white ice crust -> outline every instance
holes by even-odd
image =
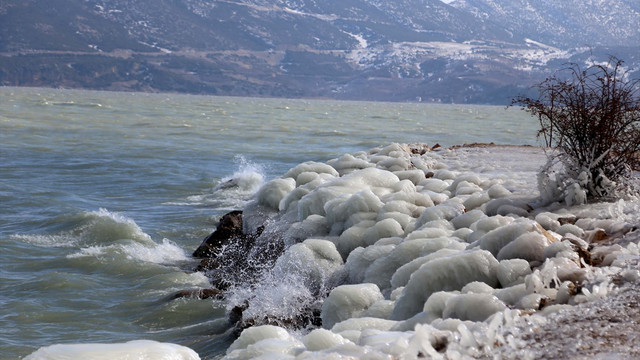
[[[246,329],[226,353],[229,359],[295,357],[300,359],[393,358],[414,358],[420,354],[427,357],[454,359],[489,355],[496,348],[519,348],[518,335],[511,330],[516,324],[544,322],[548,314],[605,297],[614,291],[611,279],[616,274],[628,283],[640,282],[640,271],[633,267],[640,257],[637,232],[639,201],[634,199],[571,207],[558,203],[537,206],[536,174],[546,159],[541,149],[521,147],[472,147],[426,151],[411,151],[425,147],[394,144],[344,156],[323,163],[309,162],[294,167],[282,177],[266,183],[257,195],[255,203],[245,209],[245,218],[271,218],[264,234],[279,234],[287,249],[276,264],[277,274],[296,274],[312,292],[320,289],[331,290],[322,301],[322,328],[293,333],[279,327],[263,326]],[[591,260],[599,266],[588,265],[584,257],[590,251]]]
[[[196,352],[186,347],[174,344],[164,343],[148,340],[136,340],[125,343],[103,344],[61,344],[44,347],[31,354],[24,358],[24,360],[60,360],[75,359],[98,360],[126,359],[137,360],[155,359],[162,360],[199,360],[200,358]]]

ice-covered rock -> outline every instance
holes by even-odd
[[[337,159],[328,160],[327,164],[331,166],[338,171],[339,175],[341,176],[352,173],[357,170],[373,167],[376,165],[368,161],[362,157],[356,157],[350,154],[346,154],[341,157]]]
[[[338,177],[339,173],[331,166],[329,164],[309,161],[297,165],[286,172],[283,176],[283,178],[293,178],[296,182],[298,186],[302,185],[312,179],[321,174],[327,174],[333,177]],[[311,174],[317,174],[315,175],[309,175]]]
[[[467,284],[459,291],[464,294],[471,293],[482,294],[480,293],[492,294],[495,290],[494,288],[483,282],[478,281],[474,281]]]
[[[294,356],[303,351],[304,347],[303,343],[293,337],[284,329],[279,327],[268,325],[263,325],[245,329],[241,334],[227,350],[226,359],[248,359],[257,358],[261,356],[266,356],[283,358],[287,356]]]
[[[457,291],[439,291],[430,295],[423,307],[423,311],[427,316],[425,320],[428,323],[430,323],[436,319],[443,318],[443,313],[446,306],[448,300],[457,296],[461,292]]]
[[[270,181],[261,187],[256,195],[257,200],[259,204],[274,210],[280,210],[280,201],[290,192],[295,188],[295,180],[288,178],[279,178]]]
[[[524,282],[519,284],[514,285],[500,289],[496,289],[495,293],[493,294],[505,304],[513,307],[520,302],[522,298],[530,294],[530,290],[528,290]]]
[[[451,224],[457,229],[464,228],[470,228],[472,224],[488,216],[480,210],[476,209],[477,210],[472,210],[457,216],[451,220]]]
[[[391,279],[398,268],[407,263],[420,256],[426,243],[432,241],[429,239],[418,239],[414,240],[407,240],[402,242],[396,246],[388,253],[378,258],[369,265],[365,270],[361,272],[364,276],[363,281],[376,284],[380,289],[384,290],[391,287]]]
[[[482,293],[469,293],[457,295],[447,300],[445,307],[442,314],[442,318],[454,318],[462,320],[479,321],[483,321],[495,313],[505,310],[506,308],[505,304],[492,294]]]
[[[323,329],[315,329],[305,336],[303,337],[302,341],[308,351],[317,351],[332,348],[336,346],[346,344],[352,342],[337,334],[329,330]]]
[[[398,322],[391,320],[369,317],[355,317],[353,318],[349,318],[338,323],[333,326],[330,330],[336,333],[343,333],[347,331],[357,331],[361,332],[368,329],[373,329],[385,331],[390,330]]]
[[[550,243],[548,239],[543,235],[537,232],[528,232],[519,236],[501,248],[496,257],[498,260],[513,259],[523,259],[529,261],[537,261],[542,262],[544,259],[544,250]]]
[[[200,358],[196,352],[186,347],[174,344],[164,343],[148,340],[136,340],[124,343],[102,344],[61,344],[44,347],[25,357],[24,360],[58,360],[75,359],[98,360],[125,359],[147,359],[170,360],[199,360]]]
[[[332,274],[339,270],[343,264],[342,258],[336,249],[334,244],[328,240],[312,239],[307,239],[302,243],[296,244],[287,249],[283,255],[278,258],[274,267],[273,272],[279,276],[286,277],[299,277],[304,284],[313,292],[319,291],[325,284]]]
[[[285,246],[290,246],[306,239],[318,236],[324,236],[329,233],[330,228],[328,222],[325,217],[318,215],[311,215],[302,221],[292,224],[286,231],[283,237]]]
[[[433,207],[426,208],[422,214],[417,220],[416,224],[416,228],[419,228],[425,224],[432,221],[440,220],[444,220],[449,221],[454,218],[464,213],[465,209],[463,204],[459,202],[454,200],[448,200],[437,205]]]
[[[478,240],[480,248],[491,252],[496,257],[502,248],[523,234],[537,231],[536,223],[526,219],[519,219],[505,226],[498,227],[488,232]]]
[[[379,300],[364,311],[361,315],[361,317],[371,317],[385,319],[389,319],[393,310],[394,306],[394,301],[388,300]]]
[[[322,322],[324,328],[330,329],[336,324],[342,321],[357,317],[374,304],[384,298],[379,289],[375,284],[368,284],[342,285],[332,290],[329,296],[323,303],[321,316]]]
[[[503,260],[499,262],[497,274],[498,279],[502,287],[508,287],[517,284],[523,283],[524,279],[527,275],[531,274],[530,266],[528,261],[523,259],[510,259],[508,260]]]
[[[498,284],[497,275],[498,262],[490,252],[483,250],[473,250],[432,260],[424,264],[415,272],[411,276],[401,296],[397,301],[392,315],[392,319],[401,320],[409,318],[422,310],[425,302],[432,293],[439,291],[459,290],[465,285],[474,281],[482,281],[493,287]]]
[[[280,328],[264,328],[253,335],[247,334],[228,354],[229,358],[259,357],[312,359],[323,358],[391,358],[440,357],[461,358],[489,356],[495,345],[518,346],[514,336],[505,330],[519,322],[521,312],[544,314],[575,304],[600,299],[611,294],[613,287],[610,277],[615,273],[619,281],[638,281],[640,274],[634,267],[640,262],[639,235],[623,245],[614,241],[636,228],[627,219],[637,219],[638,204],[581,205],[567,209],[561,204],[533,198],[549,196],[544,188],[535,189],[537,165],[517,157],[532,151],[514,148],[500,152],[497,160],[488,149],[445,149],[435,152],[412,152],[408,146],[393,144],[386,147],[336,158],[325,164],[310,162],[295,166],[281,178],[268,182],[245,211],[270,221],[262,224],[251,222],[248,228],[256,229],[264,225],[264,234],[258,240],[280,242],[285,251],[262,282],[252,285],[253,296],[261,291],[279,296],[282,304],[300,302],[301,306],[321,308],[322,329],[314,329],[300,340],[282,332]],[[249,307],[260,313],[258,298],[251,298]],[[581,204],[578,190],[566,201]],[[279,306],[266,301],[265,309]],[[270,281],[275,290],[264,291]]]
[[[419,257],[399,267],[393,275],[391,279],[392,288],[404,287],[408,283],[411,276],[417,270],[424,264],[436,258],[458,254],[459,250],[464,249],[464,245],[449,238],[437,238],[430,241],[424,246],[421,254],[425,254],[425,250],[428,246],[427,254]],[[441,247],[437,250],[433,251],[436,247]]]
[[[393,245],[375,245],[364,248],[365,247],[360,247],[352,251],[346,261],[346,267],[349,281],[352,283],[359,283],[364,282],[367,269],[375,262],[379,259],[383,258],[390,253],[397,247]],[[379,275],[383,276],[385,275],[381,274]]]

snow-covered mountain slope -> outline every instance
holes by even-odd
[[[457,0],[450,4],[456,8],[472,14],[479,19],[494,23],[522,36],[545,43],[563,47],[596,46],[627,46],[640,43],[640,2],[633,0],[567,0],[559,1],[537,0],[515,0],[511,1],[489,0]]]
[[[611,54],[625,60],[631,69],[640,69],[640,4],[634,0],[597,0],[552,2],[539,0],[518,0],[502,4],[495,0],[456,0],[450,4],[437,0],[192,0],[143,2],[128,0],[37,0],[27,1],[7,0],[0,4],[0,84],[147,91],[168,91],[249,96],[314,97],[370,100],[505,103],[567,62],[601,61]]]

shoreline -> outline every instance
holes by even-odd
[[[631,199],[569,207],[559,204],[542,207],[535,206],[537,164],[546,159],[542,148],[531,146],[480,144],[447,148],[418,144],[393,144],[322,162],[302,162],[266,184],[254,195],[254,201],[244,207],[241,220],[227,214],[210,237],[218,245],[203,250],[201,268],[211,281],[226,280],[225,288],[184,290],[162,299],[167,305],[179,298],[223,300],[233,328],[226,327],[225,334],[236,339],[222,356],[226,359],[266,357],[289,359],[414,358],[574,358],[588,356],[598,359],[640,358],[636,348],[639,313],[636,288],[640,280],[639,199]],[[106,353],[120,354],[136,347],[149,354],[171,348],[182,359],[199,359],[193,351],[180,345],[134,340],[126,343],[53,345],[39,349],[29,359],[48,354],[83,356],[100,347]]]
[[[621,248],[623,247],[616,245],[616,242],[623,238],[629,232],[634,233],[635,228],[629,225],[623,233],[615,233],[611,230],[608,231],[601,228],[590,228],[588,231],[584,230],[583,232],[577,224],[578,223],[583,227],[589,228],[590,224],[580,224],[580,219],[585,219],[585,215],[591,211],[588,204],[586,207],[578,207],[574,214],[557,205],[546,208],[534,209],[526,202],[521,201],[528,195],[531,202],[535,197],[534,195],[532,198],[531,193],[528,193],[527,185],[518,184],[518,179],[510,182],[510,179],[504,179],[495,183],[495,179],[480,179],[478,176],[485,173],[497,173],[503,176],[511,177],[509,175],[509,168],[513,163],[519,163],[518,156],[532,156],[531,150],[540,149],[541,151],[543,148],[529,145],[498,145],[493,143],[471,143],[471,144],[458,145],[442,149],[439,145],[434,145],[432,148],[425,144],[402,144],[391,145],[388,147],[397,146],[386,154],[396,152],[396,159],[401,158],[406,155],[401,155],[401,153],[407,154],[408,158],[436,156],[440,161],[444,159],[449,161],[454,160],[460,162],[457,166],[459,167],[454,171],[457,175],[453,174],[445,165],[438,168],[437,161],[431,165],[435,166],[435,173],[432,171],[427,172],[427,166],[422,168],[414,163],[413,166],[415,171],[417,169],[424,172],[427,181],[433,177],[434,181],[439,179],[440,176],[448,179],[447,188],[457,192],[458,189],[455,188],[460,186],[460,183],[465,182],[472,188],[475,186],[475,192],[468,189],[460,191],[460,193],[450,193],[450,198],[462,197],[464,200],[460,200],[460,203],[464,203],[465,205],[462,212],[448,219],[441,220],[455,222],[455,220],[465,216],[470,219],[465,221],[467,225],[472,225],[481,219],[471,219],[470,215],[465,215],[470,213],[478,215],[481,209],[484,214],[481,215],[490,217],[514,218],[508,222],[514,221],[514,224],[519,222],[519,219],[529,218],[529,221],[533,221],[540,230],[533,229],[532,231],[541,235],[536,235],[538,240],[532,240],[537,243],[546,245],[538,245],[543,247],[536,251],[545,250],[550,253],[543,258],[536,258],[541,260],[529,259],[531,266],[530,272],[524,277],[522,274],[520,280],[515,280],[517,282],[522,281],[521,283],[524,288],[520,287],[521,291],[528,292],[530,300],[534,300],[535,305],[525,305],[525,297],[521,298],[519,302],[514,302],[510,306],[505,297],[514,295],[497,295],[501,299],[499,301],[507,304],[504,308],[505,314],[512,312],[520,307],[520,313],[513,313],[509,316],[515,316],[518,319],[526,317],[527,314],[536,314],[541,309],[553,309],[555,311],[557,306],[557,310],[566,308],[567,305],[553,305],[555,303],[571,302],[574,297],[578,303],[587,300],[593,301],[601,297],[606,297],[608,291],[601,290],[598,292],[599,286],[604,286],[603,289],[609,289],[609,294],[613,288],[604,277],[592,284],[583,283],[594,279],[588,280],[593,275],[592,264],[602,263],[604,260],[610,264],[613,261],[612,259],[619,255],[623,255]],[[344,170],[344,167],[340,167],[340,160],[348,160],[352,162],[358,158],[343,159],[345,157],[328,161],[325,165],[318,165],[318,163],[309,163],[300,164],[299,166],[307,167],[305,169],[296,170],[293,168],[282,178],[272,180],[273,184],[269,187],[269,183],[264,186],[257,194],[257,206],[256,204],[248,206],[248,211],[245,210],[245,214],[249,214],[247,219],[251,219],[251,215],[262,214],[260,215],[264,219],[272,219],[263,224],[272,224],[282,222],[279,228],[277,226],[273,230],[268,227],[273,225],[267,225],[264,231],[276,237],[271,239],[280,238],[282,240],[282,234],[278,238],[277,231],[284,231],[284,233],[290,233],[289,229],[292,228],[299,232],[307,234],[294,240],[285,239],[286,246],[283,247],[277,258],[272,260],[275,265],[272,266],[277,269],[281,256],[283,259],[295,248],[296,250],[306,248],[312,249],[311,251],[322,251],[326,253],[333,246],[342,256],[343,265],[339,265],[340,261],[335,259],[337,266],[342,266],[348,268],[356,262],[350,260],[355,259],[353,254],[359,253],[355,256],[360,256],[368,251],[366,249],[372,248],[387,248],[386,254],[377,255],[377,258],[368,261],[368,264],[357,265],[367,274],[364,279],[361,278],[357,282],[353,276],[360,276],[347,270],[346,282],[343,274],[343,279],[327,286],[327,295],[330,295],[324,299],[321,313],[318,313],[318,317],[324,325],[324,330],[317,324],[307,328],[307,331],[312,331],[301,339],[291,338],[290,335],[285,335],[287,333],[285,329],[291,328],[292,324],[289,319],[278,320],[277,317],[269,319],[268,317],[264,319],[267,321],[255,321],[257,318],[249,321],[249,326],[242,328],[249,329],[241,333],[240,336],[227,352],[227,358],[231,359],[248,355],[247,350],[252,352],[258,351],[255,355],[264,354],[293,355],[294,353],[300,354],[300,351],[308,352],[310,349],[315,349],[313,352],[318,356],[327,356],[330,354],[336,355],[341,353],[341,348],[347,343],[352,343],[362,347],[364,350],[370,347],[362,336],[368,331],[380,332],[381,336],[389,336],[391,339],[394,335],[391,334],[401,330],[399,334],[404,334],[403,336],[416,340],[420,326],[429,326],[430,332],[448,332],[449,341],[448,352],[479,356],[487,356],[497,350],[497,352],[504,350],[504,346],[494,348],[494,344],[483,344],[481,347],[486,350],[482,351],[479,354],[477,348],[475,353],[460,343],[450,343],[456,339],[454,328],[463,326],[471,331],[471,335],[478,337],[484,326],[486,326],[486,322],[490,322],[495,316],[489,316],[484,322],[477,323],[471,320],[471,318],[465,320],[466,315],[460,315],[467,311],[474,311],[469,309],[468,310],[456,310],[456,311],[464,311],[455,316],[456,312],[452,313],[449,316],[453,315],[453,317],[447,317],[445,321],[435,321],[441,325],[436,325],[435,329],[432,325],[426,325],[428,322],[424,322],[420,317],[399,321],[397,318],[394,320],[395,325],[383,325],[383,324],[390,324],[390,315],[392,319],[395,313],[389,313],[390,310],[385,310],[379,313],[379,310],[373,312],[368,308],[382,306],[381,300],[387,307],[394,303],[397,310],[398,302],[403,296],[406,297],[406,290],[400,293],[398,291],[389,292],[391,290],[381,292],[381,295],[373,295],[377,299],[365,306],[361,311],[364,311],[364,314],[374,315],[373,318],[356,316],[356,317],[339,318],[340,320],[335,323],[335,326],[327,326],[327,323],[333,324],[332,321],[326,322],[331,317],[330,312],[335,310],[327,310],[326,305],[338,300],[331,300],[336,289],[344,289],[345,286],[364,286],[368,281],[367,276],[374,276],[368,280],[375,278],[375,274],[368,270],[367,267],[374,266],[377,259],[379,264],[380,260],[391,255],[395,249],[399,249],[401,244],[410,240],[410,236],[414,230],[417,231],[419,229],[403,230],[404,235],[396,232],[392,237],[387,239],[384,236],[377,238],[380,240],[368,240],[358,246],[350,245],[346,249],[341,245],[340,238],[342,237],[331,236],[331,232],[324,232],[321,230],[319,234],[313,235],[314,229],[305,229],[305,221],[306,221],[301,214],[299,220],[305,220],[299,223],[295,219],[297,217],[287,210],[287,205],[290,205],[292,202],[287,203],[286,198],[296,191],[296,188],[303,186],[309,182],[300,181],[296,178],[302,174],[314,170],[316,174],[322,174],[324,170],[327,173]],[[494,195],[500,192],[506,199],[512,198],[509,201],[499,200],[505,202],[501,212],[500,207],[493,207],[487,212],[487,205],[491,203],[491,198],[487,198],[484,202],[478,199],[475,201],[469,201],[477,191],[485,192],[492,186]],[[307,343],[312,341],[309,339],[310,336],[320,336],[316,334],[320,331],[330,330],[333,334],[333,337],[337,336],[342,339],[337,342],[342,343],[343,345],[333,344],[335,346],[315,349],[317,346]],[[464,298],[466,296],[470,299],[477,297],[477,300],[460,300],[463,308],[467,308],[471,304],[468,301],[480,301],[482,296],[479,295],[489,290],[464,290],[466,287],[458,284],[462,287],[462,292],[458,291],[456,296],[454,292],[452,295],[446,295],[449,296]],[[411,174],[406,173],[408,169],[396,169],[394,172],[406,177],[404,180],[413,182],[415,187],[419,187],[425,181],[415,177],[417,172],[413,172],[413,179]],[[484,238],[480,236],[472,243],[467,239],[467,246],[464,246],[471,250],[467,250],[467,253],[470,251],[476,255],[480,248],[484,248],[481,240]],[[308,194],[312,194],[319,189],[329,186],[323,182],[316,184],[317,186],[298,197],[297,200],[292,200],[300,207],[299,202],[303,202],[304,196],[312,196]],[[277,346],[268,352],[264,353],[257,349],[256,346],[263,347],[264,346],[268,347],[271,342],[277,340],[289,344],[283,348]],[[554,225],[558,221],[549,217],[555,212],[562,214],[556,218],[562,220],[562,216],[574,216],[566,225]],[[372,159],[380,156],[378,154],[385,151],[386,148],[372,149],[368,155],[364,152],[358,152],[358,156],[361,156],[363,160],[366,156],[370,156]],[[345,171],[334,179],[354,177],[355,175],[349,175],[360,171],[367,171],[368,165],[359,169]],[[555,275],[551,275],[552,278],[548,278],[550,271],[546,265],[549,263],[549,259],[556,261],[559,265],[558,270],[555,270]],[[517,237],[510,240],[507,243],[501,245],[493,255],[500,259],[500,248],[507,248],[511,242],[515,243],[517,239],[521,244],[523,241],[518,240]],[[243,318],[243,313],[248,309],[252,310],[252,306],[257,306],[256,304],[248,305],[235,313],[236,320]],[[287,176],[292,176],[296,180],[296,184],[286,185],[286,190],[282,191],[283,182],[287,179]],[[506,283],[500,285],[489,294],[493,292],[495,298],[496,294],[507,292]],[[435,200],[432,206],[439,206],[448,201],[443,197],[438,198],[437,194],[429,194],[441,200],[437,202]],[[481,167],[476,166],[474,171],[473,161],[487,157]],[[586,259],[592,259],[596,262],[591,263],[591,260],[586,260],[590,262],[587,264],[581,255],[570,255],[573,254],[579,254],[581,251],[588,254]],[[538,167],[533,167],[530,164],[528,170],[525,171],[528,175],[534,174]],[[520,252],[521,256],[531,256],[526,253],[527,250],[514,248],[511,251]],[[564,227],[564,230],[568,230],[561,235],[553,231],[559,226]],[[243,227],[246,230],[255,230],[258,226],[256,223]],[[401,218],[405,220],[408,218],[397,215],[394,215],[385,219],[394,219],[397,224],[400,224],[395,220]],[[459,253],[449,253],[443,255],[455,259],[459,254],[464,254],[465,252]],[[500,306],[495,308],[497,312],[488,310],[487,316],[491,314],[500,314]],[[559,292],[565,291],[564,300],[556,300],[556,296],[559,296]],[[635,273],[630,275],[629,281],[637,281],[640,275],[636,276]],[[345,199],[352,198],[358,191],[347,193]],[[317,258],[314,258],[315,255],[307,259],[312,262],[312,266],[318,266],[313,264],[313,262],[317,262]],[[499,170],[497,163],[502,162],[506,169]],[[564,280],[558,278],[557,271],[565,272],[561,277],[564,277]],[[562,286],[567,286],[568,283],[573,290],[562,290]],[[275,201],[271,196],[274,192],[280,194]],[[543,283],[538,285],[530,285],[529,282],[536,281]],[[460,232],[460,228],[453,233],[458,236],[466,231]],[[262,230],[258,233],[256,239],[261,239],[263,233]],[[504,197],[498,196],[492,197],[495,202]],[[246,300],[248,304],[256,300],[248,297]],[[368,171],[373,175],[382,176],[381,173]],[[424,213],[416,214],[417,216],[414,219],[422,218]],[[377,223],[375,222],[366,224],[375,228]],[[499,326],[500,329],[507,329],[506,323]],[[310,242],[317,241],[314,243],[316,247],[315,250],[311,247]],[[267,273],[273,273],[273,268],[266,268]],[[474,178],[469,174],[475,171],[478,175]],[[415,331],[411,331],[416,324],[426,324],[418,326]],[[302,319],[302,328],[306,327],[305,321],[310,321]],[[518,175],[518,169],[513,169],[513,175]],[[468,285],[475,282],[473,280],[463,282]],[[612,220],[610,225],[613,230],[615,220]],[[494,185],[501,183],[506,186],[495,187]],[[349,298],[348,291],[341,295]],[[326,165],[333,165],[330,170],[327,170]],[[465,234],[467,236],[478,230],[474,230]],[[572,263],[573,265],[568,265],[570,267],[565,269],[563,266]],[[442,226],[434,223],[435,229],[438,230],[438,226]],[[526,339],[521,339],[521,344],[526,343]],[[416,275],[423,266],[413,271],[416,271]],[[270,215],[264,216],[264,212],[269,212]],[[549,251],[547,248],[554,247],[554,250]],[[378,284],[379,291],[384,289]],[[256,338],[256,332],[262,334]],[[518,349],[509,349],[511,353]],[[531,312],[534,309],[528,306],[535,306],[537,308]],[[391,288],[397,290],[405,287]],[[487,245],[490,251],[492,244]],[[570,282],[572,285],[567,282],[567,279],[572,279]],[[558,255],[564,251],[569,253]],[[409,264],[410,261],[404,262],[404,265]],[[425,312],[429,302],[425,304]],[[251,336],[252,340],[247,339],[247,336]],[[319,250],[318,245],[325,250]],[[245,333],[252,333],[253,335],[245,335]],[[428,206],[421,211],[431,208]],[[613,202],[607,205],[614,206]],[[476,341],[481,341],[481,338],[477,338]],[[460,249],[456,244],[454,248]],[[352,325],[346,325],[346,323],[353,323]],[[513,149],[518,149],[514,154]],[[322,216],[330,216],[324,213]],[[472,250],[479,246],[478,250]],[[362,260],[356,260],[360,262],[366,258],[362,258]],[[293,329],[300,325],[294,325]],[[292,260],[291,255],[287,258]],[[310,240],[316,238],[321,240]],[[541,291],[540,295],[535,293]],[[294,273],[287,273],[292,276]],[[410,283],[404,286],[411,286]],[[466,165],[462,167],[466,160]],[[524,215],[524,210],[528,215]],[[297,253],[299,257],[302,253]],[[426,230],[431,229],[427,226]],[[544,271],[541,275],[540,270]],[[538,153],[538,150],[532,153]],[[578,236],[575,233],[582,234]],[[306,347],[307,350],[301,350]],[[499,229],[501,226],[493,230]],[[402,268],[401,264],[397,264]],[[405,351],[409,351],[409,347]],[[520,185],[520,188],[515,185]],[[594,205],[597,208],[598,204]],[[606,204],[599,205],[607,206]],[[427,300],[428,296],[423,301]],[[352,326],[357,326],[353,329]],[[357,328],[357,333],[354,332]],[[489,351],[487,354],[484,351]],[[493,160],[496,164],[492,163]],[[297,212],[300,213],[300,209]],[[253,220],[249,220],[251,223]],[[634,241],[630,241],[632,244]],[[437,257],[433,261],[437,260]],[[504,291],[498,289],[504,289]]]

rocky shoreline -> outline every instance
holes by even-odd
[[[518,180],[518,169],[514,169],[513,180],[508,173],[523,155],[527,161],[540,161],[539,150],[529,147],[503,147],[492,144],[473,144],[446,149],[415,144],[397,145],[332,160],[326,164],[310,163],[302,164],[264,186],[245,210],[232,211],[222,217],[217,228],[192,254],[201,261],[195,270],[205,272],[213,288],[175,294],[181,296],[226,299],[238,286],[260,289],[263,274],[282,268],[291,271],[281,258],[291,259],[311,250],[313,254],[301,265],[321,274],[320,280],[308,276],[301,285],[309,288],[311,301],[302,301],[295,313],[287,314],[262,312],[252,308],[261,299],[233,297],[228,319],[240,337],[227,354],[233,359],[262,341],[290,341],[289,347],[270,349],[267,353],[302,354],[312,350],[321,354],[344,354],[343,345],[348,343],[373,352],[364,334],[374,330],[389,338],[404,336],[409,343],[418,336],[420,327],[429,326],[432,341],[429,348],[446,357],[463,354],[479,357],[495,355],[509,357],[520,351],[527,358],[552,358],[550,350],[521,349],[522,344],[543,341],[556,344],[555,354],[573,356],[597,352],[581,352],[558,340],[554,334],[556,328],[550,324],[522,328],[520,333],[536,333],[519,338],[515,345],[497,340],[472,351],[455,335],[462,325],[479,341],[480,334],[498,313],[513,311],[516,317],[541,314],[568,327],[579,317],[578,306],[585,307],[613,293],[613,289],[637,282],[640,278],[625,261],[637,257],[637,222],[623,202],[566,209],[560,204],[536,208],[528,191],[532,181]],[[464,258],[472,263],[488,261],[490,271],[481,277],[472,274],[449,276],[427,268]],[[435,286],[425,295],[417,294],[413,283],[426,271],[449,280]],[[352,297],[347,287],[361,288],[373,284],[375,295],[363,305],[356,305],[338,296]],[[322,207],[306,213],[304,198],[325,191]],[[307,338],[329,329],[335,341],[318,348]],[[619,317],[605,316],[594,320],[584,320],[582,326],[612,327]],[[402,287],[384,277],[397,273],[417,261]],[[303,330],[307,334],[301,343],[273,329]],[[247,342],[243,330],[251,327],[269,334]],[[433,315],[430,303],[436,295],[444,301]],[[478,312],[472,308],[485,300],[496,305]],[[621,290],[618,305],[623,304],[634,290]],[[413,246],[423,257],[403,251],[401,259],[398,251]],[[357,179],[357,188],[349,189],[345,179]],[[335,205],[342,206],[342,220],[336,220]],[[513,336],[513,327],[507,327],[506,322],[498,328]],[[601,213],[611,212],[620,207],[620,218]],[[347,237],[343,234],[358,230],[357,237]],[[397,179],[387,183],[382,180],[385,175]],[[334,315],[333,311],[347,311],[350,315]],[[535,167],[526,165],[527,177]],[[339,194],[331,185],[340,183]],[[363,306],[359,316],[353,307]],[[373,346],[374,351],[393,355]],[[302,252],[286,257],[294,249]],[[608,351],[613,354],[617,347],[612,345]],[[494,164],[484,156],[497,158]],[[488,271],[483,264],[476,271]],[[456,272],[463,264],[449,270]],[[631,322],[638,319],[629,313]]]

